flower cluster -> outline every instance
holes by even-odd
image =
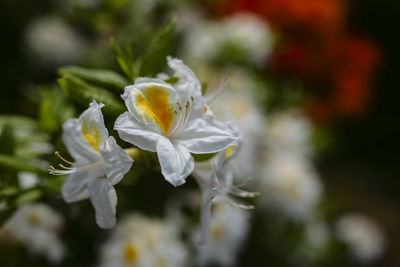
[[[178,186],[184,184],[187,177],[193,172],[195,164],[193,154],[210,154],[224,151],[238,142],[238,135],[231,124],[217,121],[207,105],[202,95],[200,82],[192,71],[180,60],[168,57],[168,65],[174,72],[172,77],[176,77],[177,81],[171,84],[160,78],[137,78],[135,83],[126,87],[122,97],[128,110],[118,117],[114,127],[121,139],[143,150],[157,153],[161,171],[165,179],[173,185]],[[77,119],[69,119],[63,126],[63,139],[68,151],[76,162],[71,162],[56,152],[56,154],[64,163],[59,165],[61,169],[56,169],[50,165],[49,172],[55,175],[69,175],[62,189],[62,194],[66,202],[75,202],[89,197],[96,211],[96,223],[103,228],[112,228],[116,222],[115,218],[117,199],[116,190],[112,187],[119,182],[130,169],[133,161],[127,153],[116,142],[114,137],[110,136],[105,126],[101,109],[104,105],[93,101],[87,110]],[[160,77],[167,76],[160,73]]]

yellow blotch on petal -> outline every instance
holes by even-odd
[[[172,123],[174,119],[174,113],[172,108],[169,103],[169,92],[158,87],[147,87],[146,90],[142,91],[142,94],[136,94],[135,104],[137,109],[141,112],[141,115],[153,121],[158,124],[161,129],[166,133],[170,130]]]
[[[124,255],[126,263],[132,263],[136,261],[138,257],[138,252],[136,248],[133,244],[127,244],[127,247],[126,245]]]
[[[235,146],[231,146],[229,147],[228,147],[225,153],[225,157],[228,158],[232,156],[235,152],[236,149]]]
[[[86,142],[90,144],[90,145],[95,151],[99,152],[100,150],[100,145],[102,141],[102,136],[100,132],[94,124],[88,124],[87,121],[83,120],[82,125],[82,131],[83,137]]]

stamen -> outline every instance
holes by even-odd
[[[239,188],[243,187],[247,185],[251,182],[252,182],[253,178],[252,177],[248,177],[247,180],[246,180],[240,184],[238,185],[234,185],[234,187]]]
[[[229,191],[230,194],[240,197],[249,198],[253,198],[260,195],[260,192],[250,192],[243,190],[240,189],[235,187],[231,187]]]
[[[65,165],[59,164],[57,165],[62,168],[67,170],[71,170],[75,168],[73,168],[64,166]]]
[[[255,209],[255,206],[253,205],[246,205],[239,203],[234,202],[233,200],[228,197],[225,199],[227,200],[229,204],[233,205],[235,207],[246,210],[250,210]]]
[[[179,101],[175,103],[178,105],[179,111],[179,118],[177,118],[177,123],[175,127],[172,131],[170,131],[168,135],[170,136],[172,135],[181,129],[185,126],[187,122],[190,117],[191,111],[191,105],[189,101],[187,100],[184,107],[185,107],[185,112],[184,116],[182,115],[183,111],[183,109],[180,102]],[[190,98],[193,105],[194,99],[194,98],[192,95]],[[177,116],[178,114],[178,113],[175,109],[174,112]]]
[[[58,151],[55,151],[55,155],[61,159],[63,161],[71,165],[75,165],[76,164],[72,162],[67,160],[63,157],[61,155]]]

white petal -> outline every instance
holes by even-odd
[[[174,88],[170,84],[166,83],[158,79],[140,78],[136,80],[134,85],[127,86],[122,96],[129,112],[139,123],[144,124],[146,128],[151,129],[156,132],[162,133],[163,131],[162,127],[157,123],[157,119],[155,117],[159,119],[157,111],[157,106],[151,106],[156,104],[153,99],[154,93],[149,95],[148,90],[149,88],[153,88],[157,90],[157,96],[159,92],[164,92],[167,96],[166,103],[162,103],[165,105],[164,109],[177,109],[176,104],[180,99],[178,97]],[[138,105],[138,98],[144,100],[150,105],[144,110],[142,105]],[[155,112],[155,114],[150,112],[149,111]],[[151,110],[147,110],[148,107]]]
[[[173,86],[176,88],[182,93],[186,91],[187,93],[191,94],[196,97],[201,95],[201,83],[191,69],[183,63],[183,61],[175,58],[167,57],[168,65],[170,68],[174,70],[174,75],[178,77],[179,77],[179,79],[178,83]]]
[[[97,102],[93,100],[90,104],[88,109],[84,111],[81,115],[79,119],[82,121],[86,121],[90,123],[95,125],[96,127],[100,132],[104,142],[108,137],[108,131],[105,126],[104,123],[104,119],[101,110],[102,107],[104,107],[104,104],[98,104]]]
[[[201,214],[200,218],[201,222],[201,226],[199,242],[201,244],[209,244],[209,227],[211,218],[211,214],[212,200],[216,197],[218,186],[218,182],[217,177],[215,171],[211,171],[210,176],[209,175],[207,183],[203,180],[199,185],[201,188],[202,193]]]
[[[63,130],[62,139],[69,153],[74,159],[77,162],[81,164],[86,164],[97,161],[101,159],[100,154],[95,151],[88,143],[84,141],[82,137],[81,124],[79,119],[68,119],[63,125]]]
[[[164,175],[165,179],[175,186],[178,186],[184,183],[186,178],[191,174],[194,168],[194,160],[192,156],[187,149],[183,146],[178,144],[178,145],[173,144],[168,138],[163,138],[158,141],[157,147],[157,152],[162,174]]]
[[[190,102],[192,96],[194,99],[194,104],[192,108],[191,115],[191,119],[199,118],[203,115],[204,111],[204,107],[206,102],[202,95],[202,87],[200,82],[196,76],[190,68],[184,64],[182,60],[174,58],[167,57],[168,64],[170,68],[174,70],[174,75],[178,77],[179,81],[172,86],[179,92],[181,98],[180,101],[185,104],[187,100]]]
[[[104,148],[101,152],[104,160],[104,170],[106,174],[108,181],[113,185],[119,182],[127,172],[128,172],[132,165],[133,161],[125,151],[118,145],[113,137],[109,137],[106,142]]]
[[[115,123],[114,129],[118,131],[120,138],[125,141],[135,145],[144,150],[155,152],[156,148],[158,142],[163,136],[149,129],[146,129],[146,127],[135,119],[128,111],[119,116]]]
[[[68,151],[71,155],[77,162],[85,164],[97,161],[101,158],[99,153],[88,142],[84,140],[82,129],[82,124],[84,124],[90,129],[94,129],[99,132],[101,136],[98,142],[98,148],[100,149],[103,145],[104,141],[108,138],[108,132],[106,128],[105,128],[103,116],[101,112],[101,108],[105,106],[94,101],[90,103],[89,108],[84,111],[78,119],[70,119],[65,122],[63,126],[63,134],[62,138],[66,146]]]
[[[62,195],[65,201],[69,203],[79,201],[85,199],[89,197],[89,193],[87,189],[87,185],[90,180],[95,179],[95,175],[91,174],[91,176],[88,175],[88,172],[84,171],[80,171],[82,172],[76,172],[69,175],[64,183],[62,187]]]
[[[90,199],[94,207],[96,216],[96,223],[102,228],[111,228],[115,225],[116,221],[116,216],[115,218],[116,210],[117,198],[115,190],[111,184],[103,177],[99,177],[91,182],[88,187],[90,194]]]
[[[184,145],[190,152],[199,154],[214,153],[225,149],[232,145],[237,144],[238,138],[232,130],[226,125],[213,120],[196,119],[178,133],[174,137],[176,143],[179,144]]]

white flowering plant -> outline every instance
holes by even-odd
[[[331,221],[337,214],[329,209],[327,191],[314,160],[318,155],[313,143],[329,145],[329,137],[322,131],[315,136],[315,127],[302,108],[306,97],[298,90],[303,85],[284,76],[272,77],[269,72],[270,61],[285,36],[263,17],[246,12],[211,18],[185,1],[127,1],[69,0],[64,3],[60,15],[34,19],[24,34],[22,45],[31,59],[37,59],[38,74],[57,70],[58,80],[45,86],[26,89],[23,94],[28,98],[20,103],[26,116],[0,115],[0,266],[163,266],[300,266],[354,266],[346,260],[345,248],[361,263],[375,261],[384,254],[385,236],[377,225],[359,228],[359,221],[351,224],[339,222],[338,233],[331,231]],[[359,248],[360,236],[369,240]],[[173,12],[179,19],[167,20]]]

